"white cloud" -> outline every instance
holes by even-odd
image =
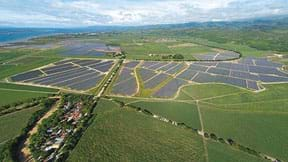
[[[5,22],[20,22],[27,25],[60,24],[74,26],[101,25],[142,25],[151,24],[174,23],[180,23],[194,21],[232,20],[253,17],[288,13],[288,0],[283,0],[272,1],[270,0],[186,0],[141,0],[137,1],[131,0],[64,0],[44,0],[40,1],[36,0],[28,0],[24,1],[16,0],[10,0],[8,3],[7,0],[0,0],[0,21]]]

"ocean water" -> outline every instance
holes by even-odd
[[[26,40],[30,38],[41,36],[57,34],[60,31],[49,29],[34,29],[16,28],[0,28],[0,43],[8,43],[18,41]]]
[[[62,28],[58,29],[54,28],[0,28],[0,44],[2,44],[20,41],[24,41],[30,38],[34,38],[35,37],[52,35],[59,34],[79,33],[96,32],[103,32],[118,31],[122,31],[127,29],[122,27],[102,26],[98,26],[96,27],[76,28]]]

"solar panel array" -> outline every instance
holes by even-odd
[[[116,82],[118,88],[120,88],[124,91],[118,94],[132,95],[136,93],[137,85],[134,72],[135,67],[137,66],[139,75],[145,89],[156,89],[156,93],[152,94],[155,97],[173,97],[181,86],[186,85],[189,83],[220,83],[239,87],[256,91],[261,90],[260,83],[288,83],[288,73],[280,68],[284,65],[262,58],[243,58],[243,59],[231,61],[211,61],[189,62],[182,63],[176,62],[169,62],[147,61],[126,63],[118,79],[120,82],[123,78],[126,84],[121,84],[121,86]],[[121,87],[123,86],[127,86],[127,88]]]
[[[137,91],[137,84],[136,77],[134,74],[134,67],[136,67],[138,63],[132,62],[134,63],[125,64],[122,68],[119,75],[116,80],[112,88],[112,93],[118,95],[130,96],[136,93]]]
[[[114,61],[108,60],[102,60],[80,59],[69,59],[60,61],[46,67],[41,68],[36,70],[29,71],[24,73],[13,76],[11,78],[12,81],[25,83],[44,86],[49,86],[57,88],[57,87],[75,90],[85,91],[95,87],[105,76],[114,65]]]

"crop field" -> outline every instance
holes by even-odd
[[[19,83],[50,87],[59,88],[65,88],[69,89],[82,91],[86,91],[93,88],[97,86],[110,70],[114,66],[114,61],[108,60],[74,59],[69,59],[54,63],[45,67],[40,68],[12,76],[11,79],[14,82],[19,82]]]
[[[251,112],[248,110],[244,111],[234,110],[232,105],[230,110],[226,109],[222,110],[220,106],[215,106],[218,107],[204,105],[200,105],[202,116],[203,121],[206,131],[213,132],[222,137],[228,138],[232,138],[237,141],[245,145],[255,149],[259,151],[264,152],[284,160],[288,159],[287,153],[285,150],[288,144],[286,139],[288,134],[285,128],[287,124],[287,112],[264,112],[260,109],[258,113],[255,109]]]
[[[200,129],[202,122],[204,132],[214,133],[219,137],[228,139],[231,138],[239,143],[256,150],[278,158],[284,161],[288,159],[285,148],[288,144],[286,139],[288,135],[285,128],[287,124],[287,109],[288,105],[287,94],[287,84],[278,84],[266,85],[266,91],[256,93],[235,87],[219,84],[200,84],[185,87],[181,90],[177,100],[150,99],[124,98],[114,98],[117,100],[122,101],[127,104],[148,110],[152,113],[181,123],[182,122],[194,128]],[[252,161],[260,161],[259,159],[249,155],[245,157],[243,152],[236,150],[232,150],[213,142],[209,141],[207,146],[209,155],[213,160],[220,159],[230,161],[243,158]],[[196,99],[199,103],[197,109]],[[228,152],[230,155],[223,155]]]
[[[71,154],[68,161],[87,161],[91,160],[102,161],[113,161],[117,160],[124,161],[179,161],[177,160],[186,161],[203,161],[203,148],[202,139],[194,133],[153,119],[153,118],[138,113],[133,110],[125,109],[121,109],[116,105],[107,100],[101,100],[96,109],[97,117],[85,133]],[[94,140],[96,139],[102,139],[100,140]],[[111,138],[113,141],[111,144]]]
[[[287,84],[278,84],[266,85],[266,91],[255,93],[237,88],[228,86],[211,84],[212,85],[195,85],[186,87],[182,89],[177,99],[181,101],[187,100],[188,101],[199,100],[199,107],[201,111],[204,128],[205,131],[214,133],[221,137],[230,138],[250,147],[262,152],[268,153],[281,159],[286,160],[288,159],[287,155],[283,149],[288,145],[286,141],[288,134],[284,127],[287,123],[287,109],[288,105],[287,94]]]
[[[39,110],[39,107],[35,107],[33,108],[27,109],[13,113],[8,114],[6,115],[0,116],[0,132],[2,132],[0,138],[0,143],[2,143],[6,141],[15,137],[21,133],[21,131],[26,125],[28,121],[31,116],[35,111]],[[14,129],[11,129],[12,128]],[[4,132],[6,133],[3,133]]]
[[[54,94],[58,92],[58,90],[56,89],[45,88],[39,87],[28,86],[11,84],[5,83],[0,83],[0,106],[12,103],[19,101],[21,101],[32,98],[43,97],[47,96],[50,94]]]
[[[39,105],[21,109],[21,106],[30,104],[25,102],[34,98],[51,96],[58,99],[70,93],[80,93],[84,96],[91,94],[89,101],[97,106],[79,113],[79,107],[87,105],[81,102],[72,104],[76,108],[75,112],[67,113],[64,109],[62,115],[70,121],[77,117],[85,119],[79,123],[79,128],[72,128],[73,123],[64,122],[63,128],[68,133],[74,134],[61,144],[70,151],[67,161],[186,161],[209,162],[255,162],[266,161],[264,156],[270,156],[288,162],[287,143],[288,133],[287,129],[288,121],[288,82],[287,53],[267,50],[252,42],[239,44],[234,42],[217,40],[193,30],[185,29],[179,33],[155,31],[101,33],[94,35],[85,34],[54,36],[35,39],[35,41],[0,49],[0,105],[4,111],[9,113],[0,116],[0,146],[10,139],[20,134],[21,129],[25,126],[32,113],[40,109]],[[62,107],[67,110],[71,104],[67,99]],[[45,142],[49,145],[58,140],[53,137]],[[66,129],[66,123],[71,124],[71,130]],[[62,153],[61,149],[54,149],[55,153]],[[59,132],[59,138],[67,134]],[[56,129],[57,122],[51,120]],[[114,56],[119,50],[121,54]],[[50,136],[47,128],[46,135]]]
[[[232,59],[239,58],[239,54],[233,52],[223,51],[198,44],[195,44],[187,42],[179,42],[175,41],[167,42],[159,40],[159,41],[150,40],[146,42],[145,41],[141,42],[131,43],[122,45],[123,50],[127,54],[127,58],[130,59],[141,59],[158,60],[160,59],[165,60],[165,56],[179,54],[183,55],[184,59],[189,60],[228,60]]]
[[[207,144],[208,153],[209,157],[209,161],[214,161],[218,162],[222,161],[229,162],[245,162],[243,161],[252,162],[263,162],[263,160],[259,158],[255,157],[237,150],[234,150],[226,146],[212,141],[208,141]]]
[[[136,100],[131,102],[131,104],[128,101],[127,104],[130,105],[140,107],[149,111],[153,113],[161,116],[178,122],[181,123],[181,122],[186,124],[189,126],[199,129],[201,129],[200,121],[199,120],[198,111],[195,103],[173,102],[175,101],[150,101],[152,102],[146,101]]]
[[[244,58],[239,60],[222,62],[220,61],[206,62],[208,61],[200,62],[187,62],[183,63],[173,62],[143,61],[136,63],[132,61],[126,63],[119,74],[117,81],[114,84],[112,94],[118,95],[151,97],[166,98],[171,98],[177,95],[177,91],[184,86],[191,84],[199,84],[216,83],[229,85],[256,92],[261,91],[265,89],[265,84],[278,83],[288,83],[288,72],[283,70],[283,64],[278,63],[262,58]],[[136,94],[138,88],[138,95]]]

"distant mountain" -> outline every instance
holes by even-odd
[[[171,24],[155,25],[143,26],[137,28],[144,29],[154,29],[167,28],[165,29],[172,28],[210,28],[214,27],[223,28],[261,28],[265,29],[274,28],[287,28],[288,26],[288,15],[280,15],[282,16],[264,17],[260,18],[248,19],[233,21],[227,21],[207,22],[201,22],[203,23],[197,22],[192,22],[180,24]],[[133,27],[136,28],[138,27]]]

